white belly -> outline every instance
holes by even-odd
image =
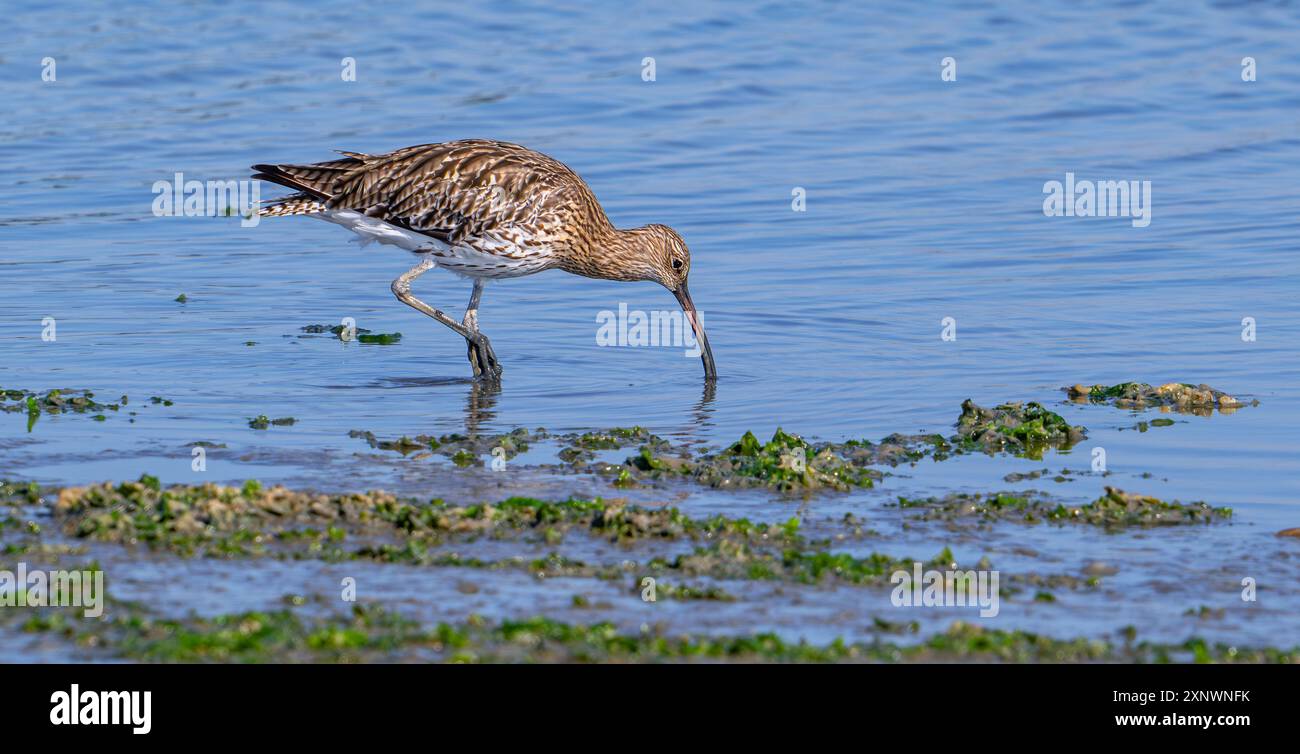
[[[414,253],[430,255],[437,266],[472,278],[506,278],[523,276],[539,272],[553,266],[554,256],[549,246],[523,244],[524,239],[517,231],[494,236],[470,239],[453,247],[429,236],[405,229],[352,210],[330,210],[311,216],[341,225],[357,234],[362,245],[376,241],[383,244],[394,245]]]

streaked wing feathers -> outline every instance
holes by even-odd
[[[510,233],[512,229],[541,227],[558,212],[573,207],[573,199],[594,199],[576,174],[556,160],[515,144],[485,140],[465,140],[404,148],[385,155],[368,155],[343,151],[344,159],[311,165],[256,165],[259,176],[320,198],[327,209],[351,209],[453,245],[467,239]]]

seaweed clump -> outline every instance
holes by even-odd
[[[951,521],[974,520],[984,523],[1008,521],[1032,524],[1046,522],[1086,524],[1111,529],[1133,526],[1145,527],[1184,524],[1207,524],[1232,518],[1232,509],[1224,507],[1213,507],[1203,502],[1187,503],[1169,502],[1153,497],[1127,492],[1107,486],[1103,495],[1090,503],[1072,506],[1053,501],[1045,495],[1032,491],[1022,493],[1002,492],[986,494],[953,493],[941,498],[910,499],[900,496],[898,505],[904,509],[915,509],[919,511],[918,519]]]
[[[1068,449],[1086,437],[1086,428],[1071,425],[1062,417],[1036,402],[1014,402],[1002,404],[991,409],[983,408],[968,399],[962,403],[962,412],[956,424],[957,432],[952,440],[964,448],[981,449],[989,453],[1003,451],[1038,459],[1045,448]]]
[[[747,432],[741,439],[717,453],[706,455],[693,463],[683,462],[679,471],[684,470],[699,482],[717,488],[767,487],[786,492],[828,489],[847,491],[855,488],[872,487],[880,473],[857,465],[840,455],[833,444],[813,445],[802,438],[778,428],[768,442],[760,442],[752,432]],[[652,470],[663,467],[667,462],[643,452],[641,456],[630,460],[641,470]]]
[[[8,413],[27,413],[27,429],[29,433],[40,416],[73,413],[81,414],[93,413],[93,420],[102,421],[106,420],[105,411],[117,412],[127,404],[127,396],[122,396],[116,403],[102,403],[94,399],[94,393],[88,390],[53,389],[47,391],[43,394],[20,389],[10,389],[0,388],[0,411]]]
[[[1093,662],[1300,663],[1300,648],[1238,647],[1191,638],[1182,643],[1112,642],[1083,638],[1057,639],[1027,631],[994,629],[959,621],[918,644],[847,642],[838,638],[826,644],[792,641],[773,633],[726,635],[673,635],[656,626],[637,633],[623,632],[613,623],[571,624],[539,616],[493,622],[472,614],[465,622],[427,625],[376,605],[355,605],[350,613],[311,618],[289,608],[177,620],[163,618],[135,605],[116,603],[110,618],[86,624],[69,617],[68,609],[45,608],[24,620],[24,631],[61,637],[100,654],[156,662],[313,662],[424,661],[459,663],[496,662],[729,662],[872,663],[976,661],[1010,663],[1043,662]],[[0,613],[0,620],[12,620],[9,613]]]
[[[1247,405],[1258,405],[1258,401],[1243,402],[1222,391],[1203,384],[1197,385],[1173,382],[1158,386],[1136,382],[1127,382],[1114,385],[1076,385],[1061,389],[1075,402],[1113,405],[1118,408],[1136,410],[1151,408],[1161,408],[1178,412],[1207,416],[1217,408],[1222,412],[1230,412]]]

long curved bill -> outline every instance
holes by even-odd
[[[693,329],[701,354],[706,380],[715,380],[717,376],[715,363],[708,339],[689,293],[687,285],[684,281],[674,293]]]

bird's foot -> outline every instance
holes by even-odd
[[[493,350],[488,338],[481,333],[476,333],[474,339],[467,339],[467,353],[476,380],[483,380],[495,382],[500,380],[503,370]]]

